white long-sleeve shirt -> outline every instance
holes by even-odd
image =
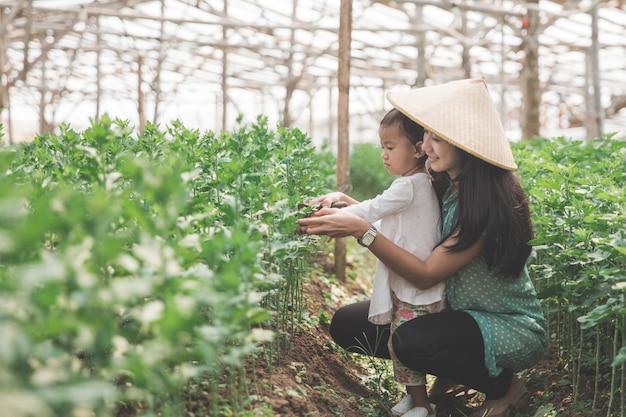
[[[382,234],[396,244],[421,259],[426,259],[441,239],[440,207],[428,175],[423,172],[396,179],[389,188],[375,198],[343,208],[372,223],[379,221],[379,229]],[[421,290],[394,272],[377,259],[373,290],[368,319],[375,324],[386,324],[391,322],[393,310],[391,295],[392,290],[399,300],[414,305],[428,305],[439,301],[443,298],[445,283],[441,282],[426,290]]]

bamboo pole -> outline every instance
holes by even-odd
[[[500,65],[500,73],[499,77],[500,93],[500,101],[499,106],[501,122],[506,131],[507,122],[506,93],[505,65],[506,67],[506,45],[504,40],[505,38],[505,26],[506,22],[504,16],[499,17],[501,28],[500,57],[499,55]]]
[[[162,97],[161,72],[162,74],[163,63],[165,60],[166,54],[165,41],[166,37],[165,30],[165,20],[160,20],[160,34],[161,40],[159,43],[159,56],[157,62],[156,74],[154,82],[155,95],[153,121],[154,125],[158,122],[159,116],[160,101]],[[160,11],[161,16],[165,16],[165,0],[161,0]]]
[[[350,183],[349,172],[349,101],[350,79],[351,32],[352,18],[352,0],[341,0],[340,9],[339,48],[338,71],[338,130],[337,153],[337,190],[344,192],[348,192]],[[337,277],[341,281],[345,281],[346,277],[346,239],[342,238],[335,241],[335,256],[334,271]]]
[[[4,9],[0,11],[0,44],[4,46],[0,50],[0,116],[6,109],[8,118],[7,123],[9,128],[8,143],[12,144],[12,136],[10,133],[10,120],[9,99],[8,74],[7,75],[8,67],[8,59],[6,47],[7,43],[7,36],[4,29],[6,26],[6,22],[11,16],[7,17]],[[2,138],[0,138],[0,146],[2,143]]]
[[[591,75],[593,90],[593,106],[593,122],[591,130],[592,135],[587,134],[587,138],[593,137],[598,138],[602,135],[603,125],[603,110],[601,104],[601,91],[599,75],[600,71],[599,64],[599,48],[598,33],[599,29],[598,22],[598,5],[595,1],[590,12],[592,18],[591,51]]]
[[[7,28],[21,12],[25,6],[27,2],[26,0],[21,0],[15,6],[11,8],[10,13],[6,15],[7,9],[3,7],[0,11],[0,38],[2,42],[0,42],[1,47],[0,54],[0,114],[6,111],[6,119],[7,131],[3,133],[7,136],[7,144],[11,145],[14,141],[12,117],[12,112],[10,102],[10,92],[11,84],[9,81],[9,74],[10,62],[7,55],[9,35]],[[24,68],[24,74],[26,74],[26,68]],[[31,6],[31,1],[27,3]],[[25,52],[25,62],[27,61]],[[3,140],[0,140],[1,145]]]
[[[46,123],[45,118],[46,102],[45,98],[46,90],[46,61],[45,56],[41,63],[41,75],[39,92],[40,94],[39,113],[39,134],[42,134],[46,132]]]
[[[307,78],[307,90],[309,95],[308,110],[309,111],[308,118],[308,129],[309,135],[312,135],[314,131],[314,118],[313,114],[314,110],[314,105],[313,101],[317,91],[316,91],[312,82],[311,78]]]
[[[539,109],[541,97],[541,88],[539,80],[539,70],[538,66],[539,52],[539,43],[538,39],[539,25],[539,14],[536,8],[529,6],[533,5],[537,6],[539,0],[530,0],[528,6],[528,13],[525,23],[525,33],[522,33],[522,45],[525,55],[525,60],[522,71],[522,91],[523,99],[522,130],[522,139],[530,139],[539,135]]]
[[[100,110],[102,90],[101,85],[102,72],[101,68],[102,42],[101,32],[100,27],[100,17],[95,17],[96,25],[96,40],[97,44],[96,59],[96,106],[95,122],[99,121],[100,117]]]
[[[146,119],[144,103],[144,95],[142,90],[143,76],[143,58],[139,55],[137,59],[138,68],[137,75],[137,88],[138,106],[139,128],[139,132],[143,132],[146,124]]]
[[[417,75],[415,85],[417,87],[424,87],[427,76],[426,75],[426,58],[425,54],[426,48],[426,34],[422,24],[424,20],[423,13],[423,6],[417,5],[415,12],[415,21],[414,26],[418,26],[416,40],[417,38],[417,50],[418,54],[417,59]]]
[[[332,142],[334,135],[334,124],[332,118],[332,111],[329,115],[329,120],[327,124],[328,132],[327,132],[329,143],[330,141],[330,146],[332,146]],[[332,108],[333,100],[333,88],[331,79],[329,79],[328,90],[328,109]]]
[[[227,48],[222,48],[222,77],[221,81],[222,99],[222,113],[221,130],[225,131],[227,127],[227,118],[228,96],[228,52]],[[223,9],[223,13],[224,19],[228,19],[228,0],[224,0]],[[224,26],[222,28],[222,39],[225,43],[228,38],[228,27]]]
[[[291,111],[290,106],[292,97],[297,86],[297,80],[294,74],[294,70],[293,66],[294,62],[294,47],[296,44],[296,28],[290,30],[290,36],[289,41],[291,45],[286,64],[288,73],[287,74],[285,86],[285,97],[283,111],[283,117],[282,124],[286,127],[290,127],[292,122],[290,113]],[[298,0],[293,0],[291,18],[292,22],[296,21],[297,15]]]
[[[32,33],[32,29],[33,9],[32,0],[28,0],[28,6],[25,12],[26,16],[26,22],[24,34],[23,69],[23,73],[22,71],[20,80],[24,81],[26,80],[27,74],[31,67],[29,60],[30,42]]]
[[[465,79],[472,78],[471,68],[472,69],[471,57],[470,54],[471,44],[466,42],[462,42],[462,67]],[[468,36],[468,32],[467,15],[465,11],[459,11],[456,13],[460,13],[460,17],[461,25],[460,31],[464,38],[465,39],[472,38]]]

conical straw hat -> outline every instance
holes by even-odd
[[[508,141],[484,79],[478,78],[454,81],[438,85],[414,89],[406,91],[391,92],[387,94],[388,101],[397,109],[432,133],[459,148],[491,164],[507,170],[517,169]]]

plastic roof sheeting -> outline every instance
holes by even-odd
[[[140,112],[146,120],[164,124],[177,118],[190,128],[218,130],[232,128],[239,113],[249,122],[264,113],[271,123],[283,123],[287,92],[294,90],[288,105],[291,124],[321,138],[335,136],[339,5],[338,0],[0,0],[2,53],[0,60],[2,75],[1,116],[5,134],[18,141],[68,121],[77,130],[88,126],[89,119],[107,113],[140,126]],[[591,45],[591,1],[540,1],[534,5],[511,1],[385,1],[353,0],[350,109],[351,119],[351,141],[376,140],[378,120],[389,106],[383,98],[386,90],[416,85],[421,58],[426,84],[464,78],[463,53],[467,51],[472,76],[485,76],[498,101],[507,130],[519,131],[520,77],[523,65],[523,21],[529,8],[537,7],[544,29],[539,37],[540,78],[544,86],[543,126],[546,130],[569,127],[572,119],[584,113],[584,96],[589,77],[588,57]],[[608,105],[612,97],[626,94],[626,1],[602,1],[599,8],[600,77],[603,105]],[[626,125],[620,112],[613,120],[619,126]],[[424,41],[423,57],[418,54],[420,40]],[[228,103],[223,117],[224,87]]]

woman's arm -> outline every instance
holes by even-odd
[[[481,252],[484,245],[484,238],[480,238],[476,243],[469,248],[459,252],[451,252],[444,247],[455,243],[456,237],[452,236],[436,248],[427,259],[423,261],[395,244],[384,236],[379,233],[369,248],[373,254],[392,270],[421,289],[429,288],[456,272],[466,265]],[[301,232],[318,235],[326,235],[334,238],[350,236],[360,238],[369,229],[370,225],[367,221],[353,214],[337,209],[325,208],[315,213],[312,217],[298,220]]]
[[[404,249],[399,247],[379,233],[369,248],[376,257],[388,267],[420,289],[427,289],[444,280],[461,269],[480,253],[484,245],[484,237],[480,238],[476,243],[469,248],[459,252],[451,252],[445,247],[455,243],[457,238],[453,236],[445,240],[441,245],[437,246],[429,256],[423,261]]]

